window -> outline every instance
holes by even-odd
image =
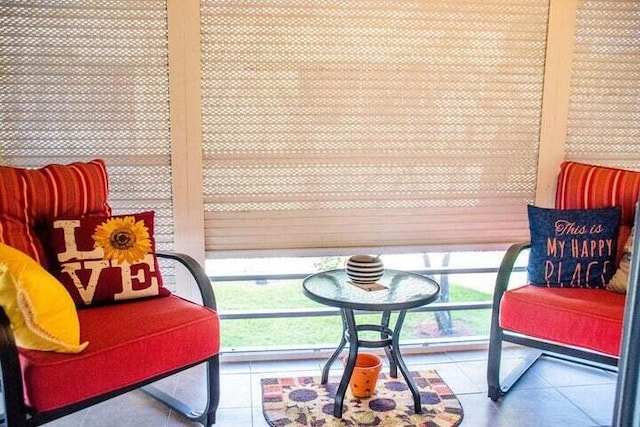
[[[548,4],[545,0],[439,1],[384,1],[314,2],[298,0],[274,0],[257,2],[205,0],[201,2],[205,239],[205,248],[213,258],[248,250],[256,253],[326,249],[345,253],[360,248],[484,246],[527,237],[525,204],[534,198]]]
[[[98,157],[106,159],[110,180],[110,202],[117,214],[148,210],[156,210],[156,238],[162,248],[172,247],[173,238],[172,182],[168,90],[166,4],[157,1],[127,2],[114,0],[90,2],[36,0],[28,2],[18,1],[3,1],[0,5],[0,65],[2,69],[2,83],[0,87],[0,116],[3,124],[0,128],[0,160],[3,164],[30,167],[92,159]]]
[[[344,267],[347,256],[303,257],[213,259],[207,261],[207,273],[212,277],[218,303],[221,308],[223,334],[222,351],[243,353],[255,351],[274,350],[288,351],[306,349],[324,350],[334,348],[340,339],[342,328],[338,309],[315,303],[302,294],[301,285],[303,278],[315,272]],[[441,298],[437,302],[410,312],[407,316],[401,337],[403,345],[423,346],[427,344],[468,343],[486,339],[489,332],[491,301],[496,269],[503,255],[502,251],[484,252],[420,253],[388,255],[382,256],[385,267],[418,272],[430,276],[441,285]],[[373,323],[379,318],[379,314],[358,313],[359,321]],[[522,284],[524,282],[524,265],[520,264]]]
[[[360,253],[383,253],[383,260],[397,258],[400,267],[426,271],[433,260],[446,258],[433,251],[452,250],[446,261],[479,260],[478,252],[471,256],[461,251],[504,248],[506,243],[528,237],[525,206],[534,199],[548,7],[547,1],[396,1],[314,2],[294,0],[257,2],[201,1],[205,246],[220,305],[230,310],[223,315],[227,349],[277,344],[284,347],[336,345],[341,327],[337,312],[309,301],[301,294],[300,281],[308,273],[345,264],[342,256]],[[404,329],[403,341],[473,338],[488,335],[489,310],[497,260],[486,261],[487,272],[461,275],[436,274],[444,289],[442,304],[453,309],[410,314]],[[482,283],[479,290],[468,284],[470,277]],[[228,273],[230,264],[237,266],[241,273]],[[476,304],[482,310],[456,310]],[[268,268],[254,270],[262,263]]]
[[[599,163],[616,167],[640,169],[640,160],[638,155],[640,151],[638,119],[640,112],[640,39],[637,32],[640,27],[640,2],[627,0],[618,2],[602,1],[578,1],[573,67],[571,73],[570,105],[567,136],[567,158],[588,163]]]

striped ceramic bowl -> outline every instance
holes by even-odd
[[[345,269],[348,276],[354,283],[374,283],[382,277],[384,270],[383,263],[378,257],[374,257],[367,255],[355,255],[348,259]]]

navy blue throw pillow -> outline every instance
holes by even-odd
[[[604,288],[615,272],[615,263],[620,207],[596,209],[574,209],[562,210],[541,208],[529,205],[528,212],[531,241],[531,246],[527,270],[530,284],[547,287],[561,287]]]

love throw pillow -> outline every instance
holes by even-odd
[[[615,272],[615,263],[620,207],[596,209],[574,209],[562,210],[541,208],[529,205],[528,209],[531,243],[528,267],[529,282],[534,285],[549,287],[567,287],[604,288]]]
[[[169,295],[170,291],[164,288],[155,251],[154,228],[154,211],[112,217],[57,219],[51,223],[51,243],[58,266],[56,275],[71,295],[76,305],[80,307],[134,299]]]

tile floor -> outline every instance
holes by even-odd
[[[508,394],[498,402],[492,402],[486,395],[486,351],[473,351],[409,355],[404,358],[410,369],[436,369],[456,394],[463,406],[465,414],[461,427],[521,427],[536,426],[587,427],[611,425],[617,374],[550,358],[540,359]],[[324,360],[311,360],[223,363],[221,367],[221,398],[216,427],[268,427],[261,412],[260,378],[293,375],[319,375]],[[160,427],[195,426],[199,424],[186,421],[139,391],[135,391],[47,424],[50,427],[82,427],[131,426]],[[162,387],[178,395],[195,399],[202,395],[197,368],[163,381]],[[515,349],[507,358],[512,364],[523,354]]]

